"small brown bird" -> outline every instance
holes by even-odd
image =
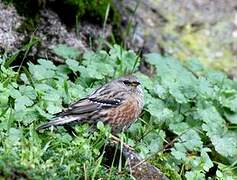
[[[126,76],[114,80],[100,87],[87,97],[80,100],[71,105],[64,111],[55,115],[55,117],[49,122],[38,127],[37,130],[39,130],[53,126],[55,126],[86,122],[90,124],[95,124],[99,121],[110,125],[112,129],[112,133],[115,134],[127,129],[134,121],[138,117],[142,110],[144,103],[143,96],[143,92],[139,80],[134,76]]]

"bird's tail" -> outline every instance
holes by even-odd
[[[62,117],[57,117],[47,123],[43,124],[36,128],[38,129],[35,130],[40,130],[51,127],[52,126],[57,126],[64,125],[70,123],[72,123],[74,121],[80,121],[80,118],[73,116],[66,116]]]

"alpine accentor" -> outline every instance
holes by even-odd
[[[55,115],[55,117],[49,122],[38,127],[38,130],[50,127],[51,126],[55,126],[86,122],[90,124],[95,124],[99,121],[110,125],[112,129],[112,133],[115,134],[127,129],[134,121],[138,117],[142,110],[144,102],[143,97],[143,92],[139,80],[134,76],[125,76],[114,80],[100,87],[87,97],[83,98],[72,104],[64,111]]]

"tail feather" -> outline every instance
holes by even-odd
[[[80,121],[80,118],[79,117],[71,116],[66,116],[64,117],[57,117],[53,120],[49,121],[49,122],[39,126],[38,128],[37,126],[37,130],[40,130],[51,127],[52,126],[58,126],[70,123],[74,121]]]

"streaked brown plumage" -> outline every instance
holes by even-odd
[[[81,99],[75,103],[69,106],[69,108],[62,112],[58,114],[49,122],[38,127],[38,130],[50,127],[51,126],[56,126],[83,122],[87,122],[91,124],[95,124],[99,121],[109,124],[112,128],[112,133],[115,134],[127,129],[139,115],[143,107],[143,92],[139,80],[134,76],[125,76],[112,81],[102,86],[95,90],[92,94],[85,98]]]

